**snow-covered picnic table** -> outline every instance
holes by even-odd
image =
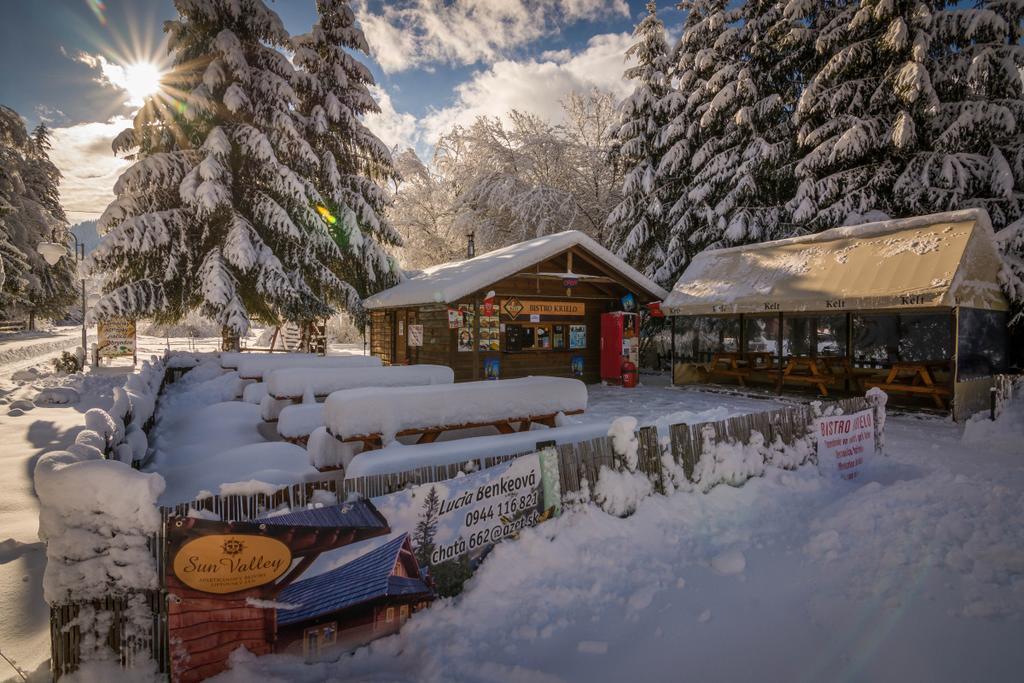
[[[300,399],[310,390],[317,398],[323,398],[336,391],[366,387],[393,387],[450,384],[454,383],[454,372],[450,367],[434,365],[417,365],[411,366],[376,367],[309,367],[276,369],[264,374],[268,394],[275,399]]]
[[[367,388],[338,391],[331,394],[324,405],[328,429],[336,439],[346,442],[363,442],[365,449],[375,449],[399,436],[420,435],[418,443],[431,443],[444,431],[493,426],[503,433],[514,433],[513,423],[518,423],[520,431],[527,431],[534,422],[554,427],[557,414],[574,414],[583,412],[587,405],[587,388],[580,380],[551,377],[528,377],[519,379],[472,382],[450,385],[386,388]]]
[[[284,440],[304,446],[310,434],[316,429],[325,425],[324,404],[320,403],[290,404],[281,410],[277,422],[277,432]]]
[[[358,368],[381,367],[382,363],[380,358],[375,356],[349,355],[327,356],[321,356],[313,354],[250,354],[238,361],[237,369],[240,379],[262,381],[265,374],[277,369],[288,368],[314,368],[318,369],[335,368]],[[225,368],[225,361],[222,357],[221,364]]]

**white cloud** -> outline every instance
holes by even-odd
[[[416,148],[419,135],[416,118],[411,114],[396,111],[393,104],[389,93],[378,86],[370,86],[370,91],[380,106],[381,112],[364,116],[364,124],[387,145],[393,148],[397,146],[401,149],[408,147]]]
[[[369,9],[367,0],[361,0],[356,7],[360,23],[378,63],[386,72],[394,72],[425,64],[438,63],[461,65],[495,61],[504,57],[513,49],[558,32],[562,27],[577,22],[611,16],[630,16],[627,0],[455,0],[403,0],[399,2],[385,2],[378,14]]]
[[[623,55],[633,39],[627,33],[598,35],[591,38],[586,48],[574,55],[563,51],[548,54],[548,60],[499,61],[487,69],[476,73],[470,79],[456,87],[457,97],[454,104],[431,113],[419,122],[420,136],[431,145],[453,126],[470,124],[479,116],[503,116],[513,109],[535,114],[553,122],[559,122],[562,117],[561,101],[572,91],[585,91],[595,88],[609,90],[620,99],[632,92],[632,86],[622,75],[627,66]]]
[[[81,51],[74,60],[85,64],[94,69],[99,70],[100,74],[96,79],[99,83],[110,86],[124,92],[128,97],[124,104],[136,108],[141,107],[145,98],[158,90],[161,76],[161,65],[147,60],[138,60],[126,65],[117,64],[109,61],[102,55],[92,55]]]
[[[116,135],[131,125],[131,121],[123,117],[115,117],[106,122],[93,122],[52,129],[52,148],[49,156],[62,173],[63,177],[60,187],[61,201],[66,208],[72,223],[97,218],[113,198],[113,185],[120,173],[128,166],[128,162],[116,157],[111,150],[111,142]]]

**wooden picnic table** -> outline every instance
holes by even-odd
[[[837,377],[828,367],[824,360],[808,356],[791,356],[779,377],[777,385],[777,392],[780,393],[784,384],[806,384],[816,386],[822,396],[828,396],[828,386],[834,384]]]
[[[897,362],[892,365],[884,381],[866,380],[863,385],[867,388],[877,387],[889,393],[915,395],[930,396],[939,409],[945,410],[947,406],[945,400],[951,393],[949,387],[936,383],[932,369],[948,369],[950,361],[914,361],[912,362]]]
[[[719,375],[732,377],[736,378],[740,386],[745,386],[744,378],[750,374],[750,370],[747,366],[747,362],[743,358],[743,354],[739,352],[716,352],[713,356],[710,362],[708,371],[710,376]]]
[[[511,434],[517,431],[512,425],[519,424],[518,432],[525,432],[530,430],[532,423],[536,423],[555,428],[556,413],[547,414],[511,417],[492,421],[405,429],[396,433],[395,437],[420,435],[415,444],[422,444],[433,443],[443,432],[486,427],[494,427],[502,434]],[[333,437],[344,443],[363,443],[363,452],[383,448],[383,439],[381,433],[351,436],[347,438],[342,438],[332,432]],[[574,410],[561,412],[565,415],[583,414],[584,410]]]

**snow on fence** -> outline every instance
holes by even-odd
[[[342,480],[333,477],[285,486],[274,492],[239,495],[212,495],[171,507],[157,508],[163,523],[148,539],[157,575],[163,578],[167,563],[163,554],[166,523],[171,516],[194,516],[225,521],[250,521],[275,513],[322,504],[334,504],[354,493],[373,498],[420,484],[443,481],[548,448],[557,449],[561,499],[566,506],[594,501],[610,514],[623,515],[631,513],[641,497],[655,493],[670,494],[676,491],[705,491],[722,482],[737,486],[771,466],[791,469],[814,459],[814,422],[817,417],[851,413],[871,408],[875,412],[876,444],[881,447],[885,418],[885,394],[874,390],[865,397],[795,406],[708,423],[671,425],[668,439],[662,439],[653,425],[637,429],[633,417],[615,420],[608,436],[557,446],[552,442],[541,442],[523,452],[473,458],[467,461]],[[55,677],[74,671],[83,659],[82,628],[97,623],[109,629],[105,640],[107,659],[126,667],[136,665],[142,657],[139,647],[147,648],[154,667],[163,674],[169,671],[165,592],[128,585],[111,590],[114,595],[102,601],[80,602],[51,606],[52,666]],[[139,618],[152,622],[152,628],[137,636]],[[96,637],[87,643],[89,652],[97,651]],[[101,612],[106,615],[100,622],[93,616]]]

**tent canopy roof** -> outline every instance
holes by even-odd
[[[367,298],[364,303],[367,309],[392,308],[437,303],[452,303],[574,247],[580,248],[599,260],[640,293],[654,300],[663,299],[668,293],[581,231],[571,230],[537,238],[500,248],[472,258],[432,266],[397,285]]]
[[[1003,311],[1009,307],[997,281],[1001,261],[987,213],[979,208],[833,229],[816,234],[764,243],[702,252],[693,260],[660,308],[668,315],[900,309],[913,309],[961,306]]]

